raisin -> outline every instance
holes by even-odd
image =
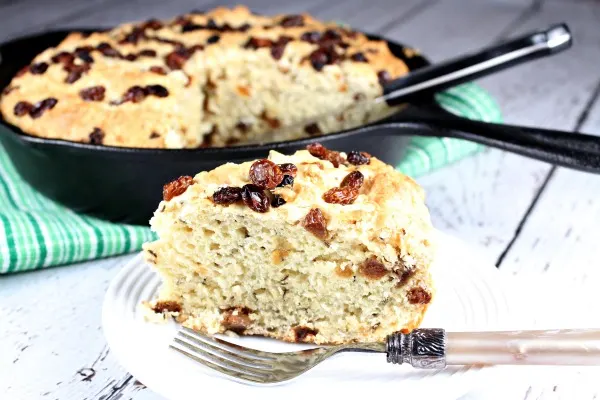
[[[321,210],[317,208],[314,208],[309,211],[305,217],[302,222],[302,226],[308,231],[317,237],[324,240],[327,236],[327,230],[325,218]]]
[[[245,23],[241,25],[236,29],[242,32],[245,32],[252,27],[251,26],[249,23]]]
[[[79,93],[80,97],[84,100],[89,101],[100,101],[104,100],[105,94],[105,88],[102,86],[94,86],[84,89],[82,89]]]
[[[216,23],[213,18],[209,18],[207,21],[206,27],[213,30],[218,29],[218,25]]]
[[[68,74],[65,80],[66,83],[73,83],[78,80],[82,77],[83,73],[87,72],[90,69],[89,64],[78,65],[74,64],[65,64],[63,67],[64,70],[68,72]]]
[[[286,204],[285,198],[284,200],[280,195],[274,194],[271,200],[271,205],[273,208],[277,208],[285,204]]]
[[[316,31],[309,31],[311,32],[306,32],[304,33],[300,36],[300,40],[308,42],[312,44],[314,44],[318,43],[322,36],[320,32]]]
[[[163,186],[163,200],[168,201],[177,196],[180,195],[186,191],[188,187],[194,183],[192,176],[182,176],[177,179]]]
[[[283,174],[279,166],[271,161],[266,159],[262,159],[254,162],[250,168],[249,175],[251,182],[255,184],[255,185],[264,189],[273,189],[283,181]]]
[[[414,275],[415,271],[414,269],[395,269],[393,270],[394,274],[398,277],[398,282],[395,287],[402,287],[408,280],[408,279]]]
[[[342,157],[340,153],[336,151],[332,151],[327,149],[319,143],[315,143],[307,146],[307,150],[308,150],[310,154],[322,160],[327,160],[331,162],[336,169],[341,164],[345,164],[346,160]]]
[[[281,20],[280,25],[283,27],[299,27],[304,25],[304,17],[301,15],[288,15]]]
[[[174,70],[181,69],[187,60],[190,56],[186,49],[177,49],[166,55],[165,60],[168,67]]]
[[[249,125],[242,122],[240,122],[236,124],[236,128],[240,131],[244,133],[247,133],[250,127]]]
[[[145,21],[142,26],[142,29],[147,29],[158,30],[162,28],[163,26],[163,24],[159,21],[155,19],[150,19],[146,21]]]
[[[275,46],[271,47],[271,56],[276,60],[280,60],[283,55],[283,53],[285,50],[285,45],[283,46]]]
[[[276,118],[272,118],[267,115],[266,111],[263,111],[261,114],[261,118],[268,124],[271,129],[276,129],[280,127],[281,125],[280,121]]]
[[[326,160],[330,161],[336,169],[340,166],[338,165],[343,165],[347,162],[344,158],[339,152],[335,151],[328,150],[326,157]]]
[[[241,200],[242,200],[242,189],[238,187],[222,187],[213,193],[213,201],[215,204],[226,205],[233,204]]]
[[[351,164],[356,165],[360,165],[369,164],[370,162],[371,155],[369,153],[363,152],[352,151],[348,154],[347,159],[347,161]]]
[[[366,96],[362,93],[356,93],[353,97],[354,101],[358,102],[363,101],[364,101],[365,97]]]
[[[71,64],[74,60],[74,56],[70,53],[63,51],[51,57],[51,61],[54,63]]]
[[[41,62],[39,63],[33,64],[29,67],[29,71],[33,74],[39,75],[45,73],[48,68],[48,64],[45,62]]]
[[[118,58],[122,57],[120,52],[112,47],[109,43],[103,42],[96,47],[98,51],[100,51],[104,56],[109,57]]]
[[[311,53],[309,57],[310,59],[311,64],[316,71],[321,71],[325,65],[329,64],[329,59],[328,57],[327,50],[323,49],[324,48],[319,48]]]
[[[283,174],[288,175],[292,177],[295,177],[297,173],[297,168],[294,164],[290,163],[285,163],[283,164],[279,164],[279,167]]]
[[[193,22],[187,22],[182,25],[182,27],[181,32],[184,33],[193,31],[197,30],[205,28],[204,27],[204,26],[192,23]]]
[[[93,144],[97,145],[101,145],[105,136],[104,132],[99,128],[95,127],[91,133],[89,135],[90,143]]]
[[[168,39],[154,36],[150,38],[150,39],[158,42],[172,45],[179,49],[185,48],[185,47],[184,43],[176,40]]]
[[[245,42],[244,48],[255,49],[261,48],[264,47],[270,47],[274,44],[273,43],[270,39],[251,37],[251,39],[250,37],[246,43]]]
[[[75,70],[70,72],[65,80],[66,83],[73,83],[81,78],[83,72],[79,70]]]
[[[21,101],[15,104],[13,111],[15,116],[23,116],[30,113],[34,106],[30,103],[25,101]]]
[[[287,36],[281,36],[273,45],[271,48],[271,54],[273,58],[277,60],[281,59],[282,56],[285,50],[286,45],[292,40],[292,38]]]
[[[339,187],[333,188],[324,193],[322,197],[325,202],[332,204],[337,204],[346,205],[351,204],[355,201],[358,196],[358,190],[348,186],[341,188]]]
[[[359,171],[354,171],[350,173],[342,180],[342,181],[340,185],[341,188],[348,187],[350,187],[357,190],[362,186],[364,182],[364,178],[363,174]]]
[[[294,177],[289,175],[284,175],[282,180],[280,184],[276,187],[293,186],[294,181]]]
[[[249,316],[251,310],[246,307],[234,307],[223,311],[225,314],[223,318],[222,325],[225,329],[234,332],[238,334],[242,334],[247,328],[249,328],[252,322]]]
[[[54,98],[47,98],[39,102],[30,110],[29,115],[33,118],[38,118],[47,110],[53,109],[56,104],[57,104],[58,100]]]
[[[165,75],[167,74],[166,70],[162,67],[158,66],[151,66],[149,70],[154,73],[161,75]]]
[[[407,294],[407,298],[410,304],[428,304],[431,300],[431,294],[424,289],[420,287],[415,287],[410,289]]]
[[[342,37],[339,32],[336,31],[332,29],[327,29],[323,34],[323,36],[321,40],[322,44],[324,41],[328,41],[331,43],[337,43],[341,41]]]
[[[293,328],[296,342],[304,342],[310,336],[314,336],[318,334],[318,330],[317,329],[313,329],[303,326],[298,326]]]
[[[146,37],[145,33],[143,28],[139,27],[134,27],[131,32],[124,37],[119,43],[122,44],[126,44],[128,43],[133,44],[137,44],[139,40]]]
[[[368,60],[362,52],[359,52],[355,53],[350,56],[351,60],[358,62],[368,62]]]
[[[154,96],[163,98],[168,96],[169,94],[168,90],[163,86],[161,85],[148,85],[150,86],[146,86],[145,90],[148,95],[154,95]]]
[[[372,258],[366,259],[364,263],[359,266],[359,272],[367,278],[374,280],[380,279],[388,273],[388,271],[385,267],[384,264],[379,261],[374,257],[370,257]]]
[[[209,37],[206,42],[208,44],[212,44],[216,43],[220,40],[220,36],[218,35],[213,35]]]
[[[88,46],[84,47],[79,47],[75,49],[74,54],[76,57],[80,59],[86,63],[93,63],[94,59],[91,57],[90,52],[92,48]]]
[[[312,136],[318,135],[322,133],[317,123],[313,123],[306,126],[305,125],[304,131],[308,134]]]
[[[158,301],[152,308],[155,313],[176,312],[180,312],[182,308],[181,304],[175,301]]]
[[[262,188],[256,185],[252,184],[247,184],[242,187],[242,199],[245,204],[252,210],[261,213],[267,212],[270,206],[269,198]]]
[[[152,132],[149,137],[151,139],[155,139],[160,137],[160,134],[156,132]]]
[[[124,102],[130,101],[134,103],[138,103],[142,101],[147,95],[148,94],[146,89],[140,86],[136,85],[128,89],[126,93],[124,94],[123,99]]]
[[[380,84],[383,85],[384,85],[392,79],[390,74],[385,70],[382,70],[377,73],[377,76]]]
[[[319,143],[313,143],[315,144],[311,144],[307,145],[307,149],[311,155],[317,158],[322,159],[326,159],[328,151],[324,146]]]
[[[157,53],[155,50],[149,49],[143,49],[145,50],[141,50],[138,54],[138,56],[143,57],[156,57]]]
[[[136,54],[132,53],[125,55],[123,58],[128,61],[133,61],[137,60],[138,56]]]

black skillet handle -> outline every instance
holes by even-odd
[[[417,135],[460,138],[508,151],[542,161],[577,170],[600,174],[600,137],[580,133],[543,129],[531,127],[507,125],[482,122],[455,116],[441,112],[419,109],[412,112],[409,118],[405,117],[396,121],[396,128],[408,128]]]
[[[383,98],[389,106],[401,104],[418,96],[431,95],[436,92],[512,66],[520,63],[553,54],[561,51],[570,47],[572,43],[571,32],[566,24],[551,26],[548,30],[535,32],[483,50],[479,52],[416,70],[403,77],[385,84]]]

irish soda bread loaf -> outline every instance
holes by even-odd
[[[421,188],[412,180],[368,154],[353,152],[346,154],[327,150],[319,145],[312,145],[307,149],[288,156],[272,151],[268,159],[238,164],[229,163],[209,172],[202,172],[193,177],[182,177],[164,187],[164,198],[151,221],[152,228],[159,236],[159,240],[145,245],[144,252],[147,261],[158,271],[164,282],[159,298],[148,304],[158,315],[173,315],[186,326],[210,334],[229,331],[249,335],[262,335],[294,342],[335,343],[382,341],[386,335],[399,330],[409,331],[418,326],[434,293],[428,270],[433,257],[432,228]]]
[[[382,103],[375,107],[354,107],[382,93],[381,83],[405,74],[408,68],[401,60],[392,55],[385,42],[369,40],[362,34],[331,24],[319,22],[306,14],[266,17],[252,14],[245,6],[231,9],[219,8],[207,13],[190,13],[169,21],[152,20],[136,24],[125,24],[111,30],[87,35],[73,32],[60,44],[41,53],[11,81],[0,99],[0,110],[5,120],[31,135],[113,146],[163,148],[188,148],[231,145],[237,143],[289,139],[336,131],[380,118],[392,111]]]

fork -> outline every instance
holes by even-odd
[[[443,369],[448,365],[479,366],[508,364],[531,365],[600,365],[600,329],[584,329],[486,332],[447,332],[443,329],[417,329],[408,334],[394,333],[388,336],[383,343],[359,343],[317,347],[311,349],[280,353],[267,352],[245,347],[214,337],[209,337],[182,326],[170,344],[171,348],[194,360],[239,382],[258,384],[274,384],[289,381],[301,375],[335,354],[346,352],[386,353],[388,363],[399,364],[405,363],[421,369]]]

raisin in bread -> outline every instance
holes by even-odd
[[[193,177],[182,177],[164,187],[164,198],[150,223],[160,239],[144,246],[144,256],[162,278],[163,285],[158,298],[147,305],[160,317],[173,315],[186,326],[210,334],[230,331],[247,335],[262,335],[292,342],[337,343],[383,341],[388,334],[399,330],[410,331],[419,325],[434,293],[429,268],[433,258],[432,228],[422,189],[414,181],[368,154],[353,152],[347,154],[330,151],[318,144],[289,156],[272,151],[268,159],[240,164],[228,163],[209,172],[202,172]]]
[[[41,53],[11,81],[0,99],[0,110],[5,120],[29,134],[44,137],[115,146],[162,148],[190,148],[262,141],[292,139],[350,128],[388,115],[393,110],[381,103],[367,107],[368,101],[382,93],[381,83],[407,73],[405,63],[394,56],[383,41],[370,40],[364,35],[333,24],[320,22],[305,14],[268,17],[252,14],[247,8],[239,6],[232,9],[218,8],[206,13],[192,13],[167,21],[152,20],[136,24],[125,24],[108,31],[89,34],[73,33],[57,46]]]

